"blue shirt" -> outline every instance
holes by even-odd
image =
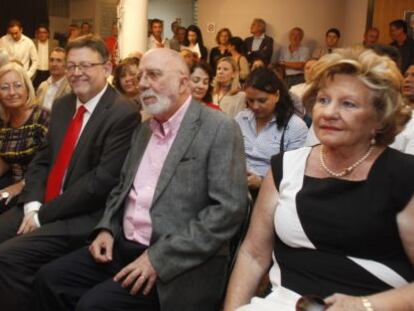
[[[270,160],[272,156],[280,152],[280,145],[283,131],[283,127],[279,130],[277,127],[275,116],[257,135],[255,117],[252,111],[247,109],[240,112],[235,118],[241,129],[244,140],[245,149],[247,164],[247,169],[253,173],[262,177],[265,176],[270,166]],[[302,119],[295,115],[292,115],[287,125],[284,140],[284,150],[286,151],[296,149],[303,146],[307,137],[308,128]]]

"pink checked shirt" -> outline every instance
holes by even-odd
[[[123,226],[125,237],[129,240],[135,241],[145,245],[149,245],[152,229],[152,225],[149,211],[151,206],[154,194],[162,168],[179,129],[184,116],[191,101],[191,95],[169,120],[161,124],[155,119],[150,120],[150,125],[152,132],[151,136],[136,174],[133,185],[126,202],[126,209],[123,221]]]

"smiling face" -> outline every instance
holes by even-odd
[[[219,61],[216,72],[216,81],[223,85],[229,85],[235,77],[235,72],[233,69],[232,65],[227,61]]]
[[[67,57],[67,68],[80,65],[84,65],[87,66],[91,64],[95,64],[88,69],[80,70],[77,66],[73,71],[67,70],[67,77],[73,91],[84,104],[98,94],[106,85],[108,76],[110,75],[112,67],[110,62],[103,63],[101,55],[97,52],[87,47],[80,48],[74,48],[69,51]]]
[[[4,109],[9,110],[19,109],[25,105],[28,98],[28,92],[25,84],[23,79],[17,72],[13,71],[9,71],[3,75],[0,79],[0,102]]]
[[[270,121],[274,115],[274,111],[279,100],[279,92],[273,94],[262,91],[253,87],[249,87],[245,90],[246,96],[246,102],[248,107],[254,114],[256,119],[260,119],[266,121]]]
[[[190,86],[192,94],[193,97],[197,100],[202,101],[208,92],[210,80],[208,75],[205,71],[200,68],[196,68],[190,77]]]
[[[313,122],[316,135],[323,145],[335,148],[362,145],[369,145],[371,140],[379,126],[375,109],[372,104],[373,91],[357,78],[351,75],[337,74],[333,78],[326,81],[325,86],[319,90],[313,110]]]
[[[138,72],[138,66],[136,65],[127,65],[127,67],[123,73],[120,77],[120,81],[121,87],[127,97],[133,97],[137,95],[139,91],[138,84],[137,74]]]

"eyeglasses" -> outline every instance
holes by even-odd
[[[296,311],[323,311],[327,309],[327,305],[325,303],[323,299],[317,296],[309,295],[307,295],[302,297],[297,301],[296,306]]]
[[[100,63],[81,63],[77,65],[75,64],[68,64],[66,67],[66,71],[70,73],[74,73],[76,70],[77,67],[81,72],[85,72],[89,70],[93,67],[100,65],[103,65],[107,62],[102,62]]]
[[[15,82],[11,84],[4,84],[0,85],[0,91],[3,93],[8,93],[11,89],[12,88],[16,91],[18,92],[22,90],[24,88],[24,84],[20,82]]]

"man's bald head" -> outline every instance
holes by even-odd
[[[185,102],[190,95],[189,80],[189,69],[180,54],[173,50],[162,48],[157,48],[146,52],[140,61],[138,78],[139,80],[139,86],[141,94],[140,98],[144,108],[148,112],[154,115],[161,122],[168,120]]]

